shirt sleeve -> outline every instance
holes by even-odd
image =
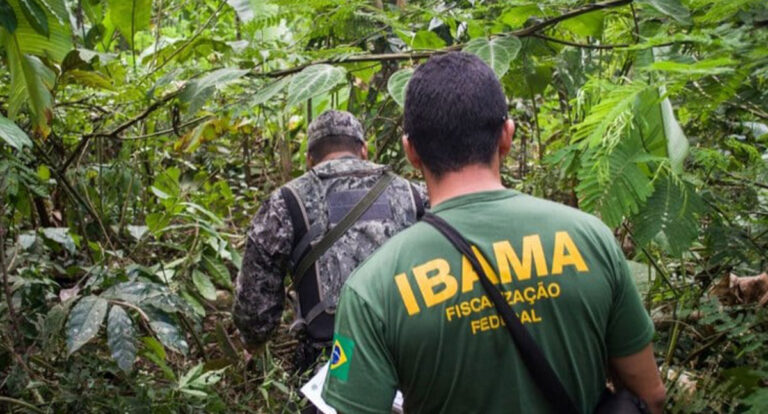
[[[330,405],[343,413],[375,413],[390,414],[397,386],[397,378],[393,360],[384,340],[384,327],[382,319],[374,313],[371,308],[352,288],[344,286],[337,311],[329,374],[324,387],[323,398]]]
[[[654,325],[642,302],[636,286],[630,272],[625,258],[616,241],[611,236],[611,255],[616,281],[611,312],[609,318],[606,339],[608,353],[609,357],[619,357],[628,356],[638,352],[647,346],[654,337]]]
[[[233,317],[243,340],[248,345],[257,346],[267,341],[271,333],[279,324],[284,307],[284,280],[293,240],[293,227],[284,201],[279,191],[274,193],[262,205],[252,221],[247,235],[246,246],[241,269],[236,281]]]

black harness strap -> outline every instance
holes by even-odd
[[[357,221],[385,190],[394,178],[394,174],[387,171],[379,179],[369,191],[347,214],[339,223],[328,231],[318,243],[311,247],[308,253],[297,264],[293,275],[295,285],[300,285],[302,279],[309,268]]]
[[[281,195],[285,203],[289,213],[293,228],[293,238],[292,251],[295,251],[300,242],[308,231],[308,218],[304,209],[298,197],[292,189],[286,185],[280,188]]]

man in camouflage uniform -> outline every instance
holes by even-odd
[[[300,369],[306,369],[330,343],[333,326],[333,316],[341,287],[351,272],[377,248],[393,235],[417,221],[417,217],[423,210],[426,197],[424,189],[388,172],[388,167],[367,161],[367,147],[361,124],[348,112],[326,111],[310,124],[308,131],[308,172],[288,183],[265,200],[252,221],[248,234],[241,272],[237,278],[233,316],[246,347],[252,352],[260,349],[280,322],[284,306],[285,291],[284,282],[286,274],[292,273],[291,295],[298,318],[291,327],[302,339],[295,365]],[[357,220],[310,265],[303,266],[308,270],[296,280],[297,267],[312,248],[317,246],[326,234],[339,223],[385,174],[393,176],[382,192]],[[296,211],[300,211],[300,218],[296,219]]]

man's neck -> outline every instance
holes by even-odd
[[[327,161],[335,160],[343,158],[352,158],[361,159],[361,157],[349,151],[340,151],[336,152],[330,153],[323,158],[319,161],[311,165],[309,168],[313,168],[315,166]]]
[[[425,174],[425,180],[427,184],[431,207],[434,207],[446,200],[463,195],[478,192],[496,190],[500,190],[506,188],[502,185],[499,171],[497,167],[485,165],[471,165],[465,167],[458,171],[445,173],[439,180],[427,172]]]

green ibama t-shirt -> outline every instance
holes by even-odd
[[[352,274],[343,289],[337,313],[330,373],[322,396],[342,413],[388,413],[397,388],[403,391],[407,413],[453,413],[550,412],[547,390],[540,390],[530,376],[512,340],[470,264],[439,232],[426,223],[418,223],[389,240]],[[607,358],[632,355],[651,343],[654,328],[634,285],[624,257],[609,229],[598,219],[570,207],[507,190],[475,193],[447,200],[432,211],[450,223],[489,259],[481,263],[541,348],[581,412],[593,411],[605,386]]]

